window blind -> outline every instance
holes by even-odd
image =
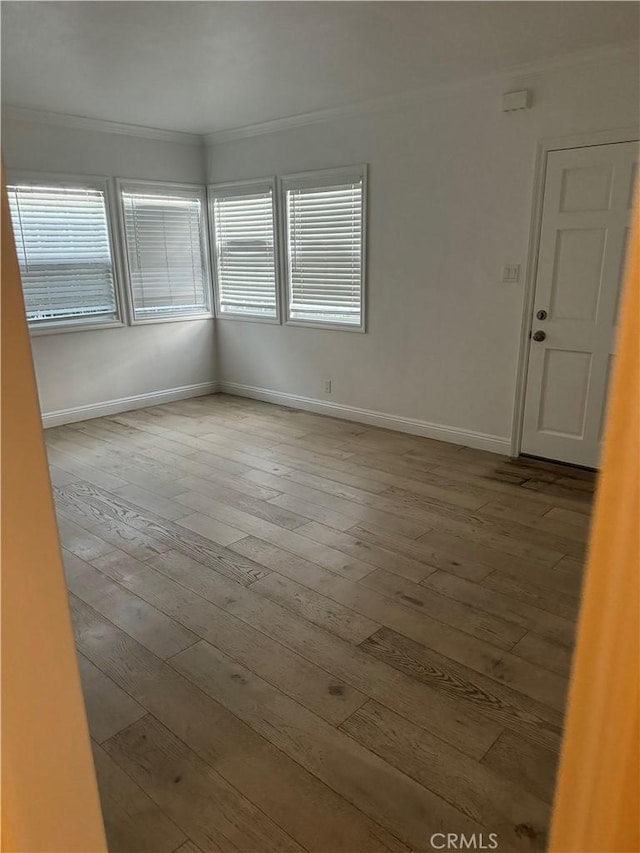
[[[117,307],[104,192],[98,188],[16,184],[8,186],[9,203],[24,294],[27,319],[33,324],[87,318],[116,319]]]
[[[286,191],[289,318],[293,320],[360,326],[362,322],[363,242],[363,178],[348,182],[324,186],[305,186],[289,186]]]
[[[277,318],[276,276],[273,203],[273,189],[243,193],[217,194],[213,187],[213,226],[216,266],[216,279],[219,313],[270,318]]]
[[[204,313],[210,311],[203,231],[202,195],[200,190],[153,189],[145,187],[122,186],[121,192],[131,297],[136,320],[157,316],[176,316]]]

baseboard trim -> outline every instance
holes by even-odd
[[[347,420],[506,455],[510,453],[510,440],[507,438],[385,413],[243,384],[223,381],[190,385],[61,410],[42,413],[43,426],[47,428],[158,405],[169,402],[221,392],[313,412]]]
[[[216,381],[184,386],[106,401],[101,403],[85,405],[66,409],[42,413],[43,426],[47,428],[124,412],[136,409],[153,406],[173,401],[217,393],[220,389],[220,383]]]
[[[502,437],[428,422],[350,406],[333,403],[322,400],[230,382],[222,381],[217,384],[220,392],[310,411],[321,414],[374,426],[376,426],[505,455],[510,453],[510,438]]]

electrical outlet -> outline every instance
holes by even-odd
[[[324,379],[322,383],[323,392],[329,394],[331,393],[331,379]]]

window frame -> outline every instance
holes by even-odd
[[[214,288],[215,316],[216,320],[228,320],[252,322],[280,325],[282,321],[282,277],[279,203],[278,184],[275,175],[263,178],[249,179],[209,184],[207,188],[207,208]],[[220,312],[220,291],[217,267],[217,245],[215,237],[215,220],[212,202],[218,197],[241,196],[263,191],[270,188],[272,195],[272,212],[274,247],[274,275],[276,306],[276,317],[271,317],[255,314]]]
[[[279,202],[281,214],[281,231],[283,263],[283,281],[285,325],[331,330],[366,333],[367,253],[368,166],[365,162],[357,165],[287,174],[279,177]],[[303,320],[290,317],[290,294],[288,218],[287,191],[292,189],[309,188],[319,188],[355,181],[362,181],[362,225],[361,236],[360,321],[359,325],[317,320]]]
[[[104,197],[109,247],[112,265],[112,271],[116,317],[109,319],[91,319],[89,315],[81,315],[76,318],[50,320],[50,321],[27,321],[30,336],[40,336],[123,327],[127,325],[126,303],[121,272],[117,222],[114,213],[116,205],[111,179],[107,176],[99,175],[87,175],[31,170],[12,170],[7,174],[6,181],[7,187],[14,185],[38,185],[56,187],[70,187],[94,189],[103,192]]]
[[[207,225],[208,213],[205,186],[201,184],[116,177],[115,181],[117,204],[118,232],[126,302],[129,326],[174,322],[180,322],[214,318],[211,259]],[[175,314],[168,313],[151,317],[137,318],[134,302],[130,271],[125,222],[125,215],[122,195],[124,191],[135,190],[144,188],[171,191],[195,191],[201,202],[201,210],[200,235],[202,250],[203,269],[205,281],[205,294],[207,301],[207,311]]]

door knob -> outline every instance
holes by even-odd
[[[543,330],[538,330],[532,334],[534,335],[532,336],[534,341],[539,342],[544,341],[546,338],[546,334]]]

